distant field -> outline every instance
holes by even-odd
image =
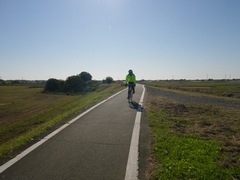
[[[236,98],[240,98],[240,82],[223,81],[219,81],[213,82],[215,81],[195,82],[191,81],[188,81],[184,82],[155,82],[145,83],[150,86],[166,88],[171,89],[177,89],[185,91],[197,92],[202,93],[215,95],[220,96]]]
[[[46,94],[42,93],[43,88],[38,86],[0,86],[0,158],[7,157],[10,152],[17,149],[33,139],[35,137],[46,131],[50,128],[58,124],[67,123],[69,117],[81,112],[98,102],[118,91],[125,87],[118,83],[114,83],[110,85],[101,84],[96,91],[85,95],[68,95]]]

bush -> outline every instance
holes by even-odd
[[[82,76],[78,76],[78,75],[76,76],[72,76],[68,77],[65,84],[65,88],[66,92],[75,93],[81,92],[83,90],[83,86],[84,82],[82,78],[80,77]]]
[[[78,75],[81,77],[83,81],[88,82],[86,81],[91,81],[92,80],[92,76],[87,72],[82,72]]]
[[[82,92],[87,93],[87,92],[91,92],[96,90],[98,85],[99,85],[99,82],[97,81],[89,81],[84,83]]]
[[[55,92],[74,93],[84,93],[91,92],[96,90],[99,83],[98,81],[91,81],[92,77],[89,73],[85,72],[83,72],[78,75],[71,76],[66,79],[66,81],[54,79],[54,78],[49,79],[46,83],[44,88],[44,92],[52,92],[57,93]],[[112,79],[110,79],[109,84],[111,80]]]
[[[0,85],[6,85],[6,82],[4,80],[0,79]]]
[[[61,87],[60,84],[61,84],[59,80],[52,78],[48,80],[47,81],[44,88],[44,92],[60,92],[61,91]]]
[[[107,77],[106,79],[106,83],[110,84],[111,83],[113,82],[113,78],[111,77]]]

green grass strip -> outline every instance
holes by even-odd
[[[198,137],[194,135],[184,135],[173,132],[170,128],[173,122],[168,120],[164,112],[158,112],[156,113],[152,112],[149,113],[150,125],[156,141],[153,147],[157,163],[158,163],[156,172],[153,179],[165,180],[166,179],[172,180],[183,179],[209,180],[224,179],[239,179],[240,175],[240,168],[229,168],[225,169],[219,163],[222,156],[219,151],[220,143],[210,140],[203,140]]]

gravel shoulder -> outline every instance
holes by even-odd
[[[161,89],[150,87],[147,86],[146,88],[149,96],[154,98],[158,97],[162,97],[166,99],[166,100],[169,99],[183,103],[194,104],[206,104],[218,106],[226,108],[240,109],[240,101],[238,100],[223,98],[219,97],[215,97],[211,96],[198,94],[188,93],[177,91],[173,91],[169,90]]]

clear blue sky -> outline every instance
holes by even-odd
[[[204,79],[209,78],[218,79],[231,78],[240,78],[240,0],[33,0],[0,0],[0,77],[5,80],[12,79],[45,80],[52,78],[65,80],[69,76],[76,75],[84,71],[89,72],[95,80],[101,80],[110,75],[114,80],[123,79],[131,68],[138,79]]]

